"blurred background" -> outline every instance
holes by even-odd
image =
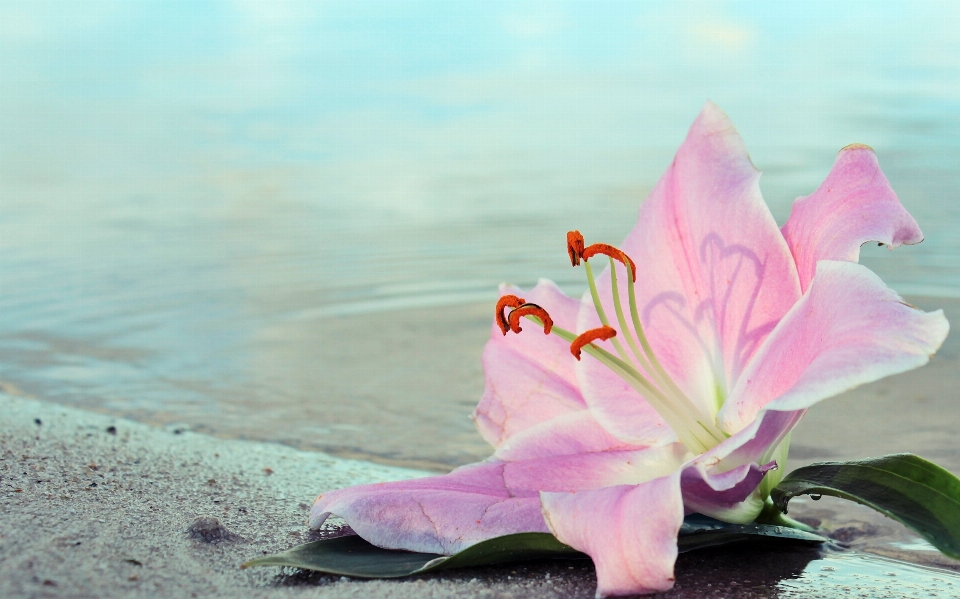
[[[793,199],[817,188],[841,147],[856,142],[873,145],[889,179],[926,234],[925,243],[893,252],[865,246],[863,261],[903,295],[947,298],[960,295],[960,8],[957,2],[523,2],[41,1],[0,2],[0,379],[3,389],[157,423],[439,469],[484,457],[489,452],[467,418],[482,389],[479,355],[489,328],[498,282],[532,285],[540,276],[554,279],[572,294],[584,290],[583,272],[568,267],[564,232],[577,227],[591,240],[620,243],[706,98],[724,107],[740,130],[762,175],[761,187],[778,223],[787,219]]]

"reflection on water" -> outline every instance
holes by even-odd
[[[780,542],[776,543],[743,543],[680,554],[676,569],[676,587],[662,596],[672,598],[728,597],[793,599],[876,598],[911,598],[932,597],[953,599],[960,596],[960,574],[949,569],[920,566],[860,551],[838,552],[836,546],[818,547]]]
[[[705,97],[723,106],[738,124],[763,175],[762,187],[779,222],[787,217],[792,199],[817,187],[840,147],[855,141],[875,146],[889,178],[928,236],[923,245],[893,252],[867,247],[865,261],[902,292],[960,296],[960,122],[960,10],[954,3],[866,3],[750,2],[548,3],[154,2],[3,2],[0,18],[0,379],[40,396],[163,422],[183,421],[203,430],[258,437],[387,460],[462,463],[486,452],[463,418],[479,395],[479,349],[490,321],[486,312],[452,307],[492,299],[499,281],[528,285],[544,275],[579,293],[583,280],[566,264],[564,233],[577,227],[591,239],[618,242],[626,235],[639,203],[666,166]],[[378,451],[348,427],[406,440]],[[392,310],[437,307],[439,311],[392,316]],[[416,441],[430,455],[412,456],[407,448]]]
[[[809,563],[800,576],[777,582],[777,597],[914,597],[953,598],[960,596],[960,575],[950,571],[917,566],[877,556],[855,553],[841,553],[826,555]]]

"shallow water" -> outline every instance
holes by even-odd
[[[916,597],[955,598],[960,596],[960,575],[948,571],[904,564],[898,561],[870,555],[851,553],[827,554],[821,559],[811,561],[798,577],[782,580],[776,584],[777,597],[806,597],[833,592],[833,597],[884,597],[897,598]]]
[[[0,17],[0,376],[7,389],[147,420],[440,469],[482,457],[488,451],[465,418],[480,394],[479,355],[499,281],[529,285],[543,275],[578,293],[584,283],[565,261],[564,232],[577,227],[593,240],[619,241],[707,96],[725,108],[740,128],[764,177],[762,185],[776,219],[784,221],[793,198],[817,187],[840,147],[855,141],[875,146],[885,171],[928,237],[922,245],[891,252],[868,246],[864,260],[903,294],[960,296],[960,113],[960,15],[955,4],[896,2],[873,4],[744,3],[546,4],[164,2],[2,3]]]

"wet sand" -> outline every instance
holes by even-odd
[[[595,583],[591,566],[582,562],[531,564],[456,572],[401,581],[363,582],[277,569],[240,571],[235,567],[247,559],[312,539],[305,523],[307,507],[318,492],[347,485],[421,475],[427,472],[347,459],[352,457],[437,471],[486,457],[488,451],[467,417],[483,386],[478,357],[488,334],[489,306],[473,305],[301,322],[275,331],[263,352],[273,359],[256,372],[261,376],[289,376],[323,392],[309,405],[278,402],[252,416],[192,427],[328,451],[332,456],[269,443],[221,439],[187,430],[190,424],[157,427],[10,394],[0,394],[3,419],[0,431],[0,595],[14,597],[123,597],[150,594],[169,596],[349,596],[590,597]],[[840,543],[828,548],[747,546],[718,549],[680,556],[676,597],[730,596],[743,597],[831,596],[846,584],[885,594],[908,588],[890,585],[889,572],[899,575],[897,582],[929,597],[959,581],[952,573],[960,564],[939,554],[900,525],[848,501],[795,499],[790,514],[817,524]],[[960,474],[960,456],[953,433],[960,414],[956,393],[960,338],[952,335],[928,367],[856,389],[813,408],[795,433],[789,468],[823,459],[844,459],[912,450]],[[960,300],[909,298],[923,309],[945,308],[948,318],[960,323]],[[225,530],[189,533],[198,518],[217,518]],[[890,557],[945,570],[927,572],[869,555]]]
[[[84,597],[374,597],[591,598],[597,583],[589,561],[554,561],[469,569],[392,581],[364,581],[278,568],[238,569],[241,562],[319,537],[305,527],[308,505],[318,491],[351,484],[410,477],[425,473],[295,450],[280,445],[218,439],[172,427],[164,429],[35,400],[0,393],[0,409],[4,415],[0,447],[0,597]],[[860,507],[824,499],[816,505],[799,497],[791,505],[791,515],[821,519],[824,531],[844,543],[817,548],[803,544],[742,544],[680,555],[677,565],[677,587],[662,597],[681,598],[833,597],[852,590],[871,596],[955,597],[960,585],[959,565],[928,550],[904,528]],[[884,554],[940,568],[927,569],[875,556]]]
[[[290,393],[247,405],[238,400],[235,416],[191,423],[204,432],[288,443],[302,449],[315,449],[342,456],[444,472],[456,466],[486,458],[491,450],[476,432],[469,416],[484,389],[480,356],[491,326],[491,304],[477,304],[292,322],[274,326],[258,343],[261,359],[252,363],[257,388],[276,388],[282,379]],[[855,458],[911,451],[960,473],[960,448],[955,437],[960,415],[960,334],[952,333],[928,366],[873,383],[827,400],[812,408],[793,435],[789,468],[816,461]],[[943,308],[949,321],[960,324],[960,299],[911,297],[906,299],[926,311]]]

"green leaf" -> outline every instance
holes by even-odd
[[[287,566],[361,578],[393,578],[445,569],[500,564],[522,561],[546,559],[586,559],[587,556],[561,543],[552,535],[545,533],[521,533],[494,538],[476,544],[452,556],[381,549],[354,535],[316,541],[298,546],[279,554],[258,558],[243,564],[243,568],[261,566]],[[768,537],[821,543],[827,539],[810,533],[778,526],[729,524],[699,515],[687,516],[680,532],[678,547],[681,552],[762,537]]]
[[[798,495],[829,495],[851,500],[872,508],[910,527],[945,554],[954,558],[960,558],[960,479],[941,467],[912,454],[898,454],[855,461],[818,463],[795,470],[788,475],[772,490],[771,497],[781,511],[786,513],[789,500]]]
[[[830,540],[819,535],[806,531],[790,527],[760,524],[731,524],[697,514],[693,514],[686,517],[680,531],[678,539],[678,548],[681,553],[708,547],[763,538],[771,538],[798,541],[821,543]]]
[[[448,568],[477,566],[540,559],[583,559],[585,555],[559,542],[553,535],[546,533],[521,533],[494,538],[478,543],[452,556],[383,549],[375,546],[355,535],[326,539],[303,544],[281,553],[252,560],[242,564],[242,568],[261,566],[287,566],[361,578],[394,578]]]

